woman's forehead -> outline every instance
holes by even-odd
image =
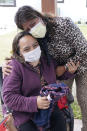
[[[21,41],[36,41],[36,40],[33,36],[29,35],[25,35],[27,36],[23,36],[20,40]]]
[[[37,42],[37,40],[31,36],[29,35],[27,35],[23,37],[19,40],[19,45],[21,46],[26,45],[30,45],[31,47],[32,44]]]

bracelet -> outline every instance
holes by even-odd
[[[64,66],[65,67],[65,71],[68,71],[68,67],[66,63]]]

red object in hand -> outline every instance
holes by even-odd
[[[7,119],[7,117],[3,119],[0,123],[0,131],[6,131],[6,127],[5,126]]]
[[[65,96],[61,97],[58,101],[57,106],[58,104],[59,109],[68,108],[67,102],[67,98],[68,97]]]

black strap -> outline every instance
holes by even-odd
[[[0,67],[0,92],[1,104],[4,104],[4,102],[3,102],[1,93],[2,89],[3,78],[2,77],[2,67]]]
[[[2,84],[2,67],[0,67],[0,90],[1,92]]]

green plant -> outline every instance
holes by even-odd
[[[80,108],[76,100],[75,100],[73,104],[71,104],[71,106],[73,110],[74,114],[74,118],[77,119],[82,119],[81,112]]]

